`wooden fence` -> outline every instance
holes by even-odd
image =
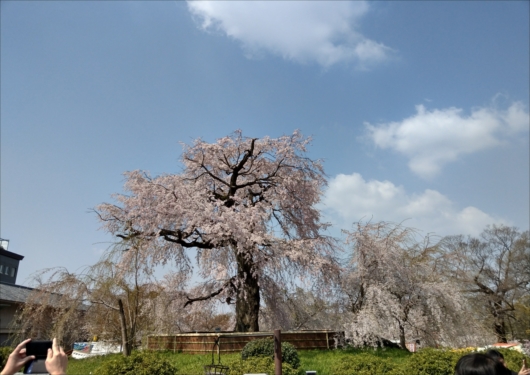
[[[236,352],[240,352],[247,343],[253,340],[268,337],[273,337],[273,332],[259,332],[247,333],[225,332],[199,332],[197,333],[187,333],[171,335],[167,335],[147,336],[146,345],[147,349],[152,350],[168,350],[176,352],[199,354],[207,354],[211,353],[216,339],[219,338],[219,347],[215,346],[215,351],[225,353]],[[337,338],[344,335],[341,332],[322,330],[316,331],[285,331],[281,332],[281,338],[282,342],[289,342],[297,349],[311,350],[316,349],[324,350],[336,347]]]

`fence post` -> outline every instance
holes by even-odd
[[[275,371],[275,375],[282,375],[282,365],[281,344],[281,330],[277,329],[278,330],[274,330],[274,351]]]

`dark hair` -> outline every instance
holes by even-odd
[[[486,355],[481,353],[473,353],[464,356],[459,359],[455,367],[455,375],[510,375],[510,371],[501,363]]]
[[[504,360],[504,358],[503,354],[498,351],[494,349],[489,349],[485,354],[496,361]]]

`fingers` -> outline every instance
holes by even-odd
[[[28,362],[35,359],[35,356],[33,355],[25,357],[22,360],[21,365],[23,365]]]
[[[53,353],[56,354],[65,354],[63,348],[60,346],[59,346],[56,338],[54,338],[52,343]]]
[[[26,344],[31,341],[31,338],[30,338],[23,341],[18,345],[17,346],[14,351],[15,352],[19,353],[23,349],[24,349]]]
[[[52,347],[54,353],[57,352],[59,352],[59,346],[57,342],[57,339],[55,338],[53,338]]]
[[[51,360],[53,356],[53,352],[51,348],[48,348],[47,353],[47,360]]]

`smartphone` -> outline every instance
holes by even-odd
[[[23,373],[26,374],[42,374],[47,372],[45,365],[45,361],[47,357],[48,348],[52,348],[52,341],[31,341],[26,344],[26,355],[29,356],[34,355],[35,359],[26,363]]]

